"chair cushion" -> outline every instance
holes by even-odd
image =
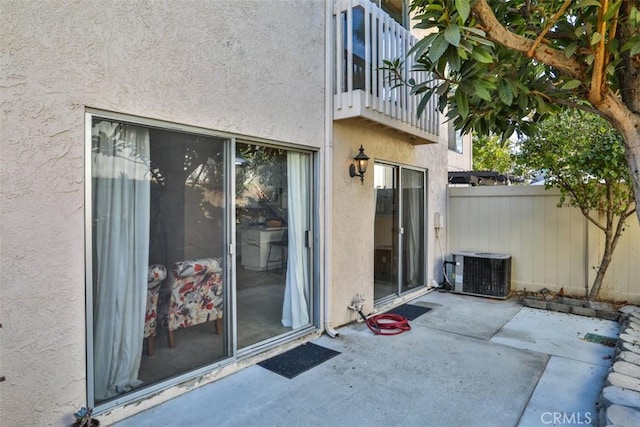
[[[167,272],[165,266],[158,264],[154,264],[149,267],[148,274],[148,289],[151,289],[157,286],[166,278]]]
[[[221,273],[222,270],[220,266],[219,259],[213,258],[204,258],[202,259],[188,260],[175,263],[172,268],[172,271],[174,278],[178,279],[190,277],[198,275],[203,275],[209,273]]]

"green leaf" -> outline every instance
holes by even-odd
[[[451,70],[456,72],[460,70],[461,64],[461,59],[459,55],[459,50],[461,49],[457,48],[459,49],[448,49],[447,54],[448,64]]]
[[[604,15],[604,20],[607,21],[611,19],[617,12],[622,4],[622,1],[617,1],[619,2],[615,2],[609,6],[605,14]]]
[[[430,47],[427,55],[429,59],[433,62],[437,62],[446,50],[449,44],[442,33],[438,33],[434,39]]]
[[[570,90],[574,89],[578,87],[582,84],[582,82],[578,80],[570,80],[563,85],[562,85],[561,89],[564,90]]]
[[[491,63],[493,62],[493,58],[491,57],[490,53],[485,50],[480,48],[475,48],[471,53],[471,57],[477,61],[481,63]]]
[[[634,56],[639,53],[640,53],[640,38],[639,36],[635,36],[631,38],[620,48],[621,53],[627,50],[629,50],[629,56],[633,57]]]
[[[450,24],[444,32],[444,37],[449,44],[458,47],[460,43],[460,27],[456,24]]]
[[[565,55],[568,59],[569,58],[574,55],[574,54],[577,49],[577,43],[570,43],[565,49]]]
[[[437,37],[438,33],[431,33],[420,40],[408,51],[407,56],[415,54],[416,58],[420,58],[426,51],[428,51],[434,39]]]
[[[591,38],[590,43],[592,46],[600,42],[602,38],[602,36],[600,33],[596,32],[594,32]]]
[[[455,94],[455,99],[457,106],[458,112],[463,120],[467,118],[469,113],[469,106],[467,97],[459,87]]]
[[[475,81],[474,83],[474,87],[475,91],[474,94],[484,100],[488,101],[492,101],[491,94],[483,84],[483,82],[479,81]]]
[[[466,21],[470,13],[470,1],[468,0],[455,0],[455,6],[458,13],[462,22]]]
[[[429,95],[426,95],[422,97],[417,107],[417,109],[416,113],[418,117],[420,117],[424,111],[432,95],[433,94]]]
[[[599,1],[595,0],[583,0],[579,2],[579,6],[583,8],[591,6],[596,7],[600,7],[601,5],[601,3]]]
[[[499,84],[498,85],[498,94],[501,101],[505,104],[510,106],[512,104],[513,100],[513,93],[510,86],[509,85],[505,80],[500,80]]]

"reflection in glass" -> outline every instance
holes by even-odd
[[[225,282],[223,253],[224,243],[224,140],[199,135],[169,131],[98,118],[92,120],[92,207],[93,343],[94,399],[99,403],[227,357],[222,320],[226,311],[223,291]]]
[[[424,222],[425,191],[424,186],[424,172],[402,168],[402,203],[403,221],[402,248],[403,270],[401,288],[400,293],[404,292],[424,284],[424,237],[425,233]]]
[[[236,167],[236,230],[239,247],[236,260],[237,330],[238,348],[244,348],[310,324],[310,307],[309,250],[306,240],[310,225],[310,158],[308,154],[252,144],[237,143],[236,151]]]
[[[388,165],[374,164],[374,180],[376,203],[374,226],[374,242],[375,248],[374,271],[374,297],[376,301],[398,293],[398,238],[397,234],[399,218],[397,201],[398,197],[397,184],[398,180],[397,167]]]

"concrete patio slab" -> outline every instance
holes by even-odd
[[[617,337],[619,333],[619,324],[613,321],[529,308],[525,306],[491,339],[492,342],[585,362],[609,366],[611,365],[611,359],[615,352],[614,348],[582,340],[587,333],[592,333],[609,337]]]
[[[546,424],[555,425],[597,425],[597,413],[596,404],[609,368],[605,366],[583,362],[552,355],[518,425],[522,427],[532,427]]]
[[[579,341],[577,332],[591,332],[612,335],[615,328],[601,321],[577,316],[575,321],[531,313],[513,302],[433,292],[410,303],[432,307],[431,311],[411,322],[412,330],[397,336],[375,336],[362,322],[340,328],[339,338],[319,337],[312,342],[342,353],[290,380],[256,365],[185,394],[118,423],[117,427],[140,426],[299,426],[514,426],[545,425],[539,417],[545,412],[586,412],[591,410],[600,389],[594,385],[601,381],[611,361],[602,358],[599,351],[577,351],[579,359],[573,358],[569,350],[579,344],[600,347],[605,346]],[[542,335],[538,330],[547,331],[555,328],[555,335]],[[557,328],[557,322],[574,326],[570,328]],[[600,358],[600,363],[579,360]],[[528,348],[539,342],[553,342]]]
[[[445,292],[432,292],[410,303],[436,308],[427,316],[423,316],[417,319],[413,323],[457,334],[483,339],[489,339],[505,325],[523,307],[512,300],[503,300],[456,294]]]

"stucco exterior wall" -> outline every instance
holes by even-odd
[[[463,146],[462,153],[458,153],[452,150],[448,150],[448,171],[469,171],[473,170],[472,153],[472,135],[463,135]]]
[[[86,402],[85,317],[85,202],[84,198],[85,148],[85,108],[89,107],[316,147],[324,143],[324,0],[187,1],[47,1],[3,0],[0,4],[0,50],[2,57],[2,144],[0,233],[2,237],[0,279],[2,283],[0,373],[7,380],[0,384],[0,425],[65,425],[71,424],[71,414]]]
[[[372,312],[374,301],[374,229],[375,195],[373,184],[373,163],[378,160],[427,169],[428,188],[427,201],[427,278],[429,284],[434,279],[440,283],[442,276],[442,258],[435,237],[433,218],[435,212],[446,213],[447,148],[446,141],[446,126],[441,128],[442,141],[436,144],[413,145],[405,135],[365,121],[356,120],[334,121],[333,147],[332,274],[330,284],[332,291],[331,321],[337,326],[357,320],[358,314],[347,308],[357,293],[365,296],[365,314]],[[370,158],[368,170],[362,186],[359,178],[350,178],[348,169],[361,144]],[[445,238],[441,232],[441,246],[446,247]]]

